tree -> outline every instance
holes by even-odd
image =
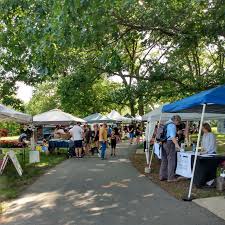
[[[93,113],[99,112],[102,113],[109,113],[113,109],[121,110],[125,106],[120,107],[120,103],[118,97],[114,95],[115,91],[120,89],[121,86],[119,84],[111,82],[104,78],[98,77],[94,80],[90,73],[85,73],[84,71],[80,71],[75,74],[71,74],[70,76],[65,77],[61,80],[59,84],[58,93],[60,97],[61,103],[62,108],[68,112],[79,116],[84,117]]]
[[[33,96],[29,103],[27,104],[26,109],[27,113],[34,115],[38,114],[51,110],[51,109],[60,108],[60,97],[57,93],[57,83],[55,82],[47,82],[40,84],[36,85],[35,90],[33,94]]]

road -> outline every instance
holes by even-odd
[[[21,197],[11,202],[9,210],[5,213],[1,219],[1,224],[8,225],[121,225],[206,225],[224,225],[225,222],[212,214],[208,211],[198,206],[193,203],[180,201],[171,196],[138,172],[132,165],[128,158],[128,154],[133,150],[127,143],[119,145],[119,156],[115,158],[111,158],[107,160],[100,160],[99,158],[71,159],[65,161],[41,177],[23,193]]]

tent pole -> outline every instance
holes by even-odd
[[[148,126],[151,126],[150,122],[147,122],[147,126],[148,130],[147,128],[146,139],[146,147],[145,151],[146,159],[146,163],[149,164],[149,135],[150,127]]]
[[[202,112],[200,124],[198,136],[196,149],[195,154],[194,162],[193,167],[191,180],[189,188],[188,199],[186,200],[191,200],[191,196],[193,183],[195,171],[197,159],[199,147],[200,147],[200,143],[201,135],[202,127],[204,119],[205,112],[206,106],[206,104],[204,104],[202,110]]]
[[[151,152],[151,155],[149,165],[149,169],[151,169],[152,159],[153,161],[154,149],[154,144]],[[159,122],[157,128],[157,130],[160,126],[160,125],[162,118],[162,114],[161,112]],[[155,144],[156,138],[155,136],[154,142]]]

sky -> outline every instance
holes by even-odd
[[[17,92],[17,98],[21,99],[23,102],[28,103],[32,97],[33,88],[32,87],[27,85],[22,82],[17,82],[18,89]]]

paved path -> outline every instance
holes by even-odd
[[[15,225],[151,225],[225,225],[224,221],[218,218],[205,209],[201,208],[193,203],[178,201],[162,190],[148,179],[138,173],[127,158],[128,145],[123,143],[120,147],[120,154],[119,158],[102,161],[97,158],[88,158],[80,160],[71,159],[64,162],[53,169],[28,188],[24,194],[17,200],[12,202],[10,208],[3,218],[0,224]]]

